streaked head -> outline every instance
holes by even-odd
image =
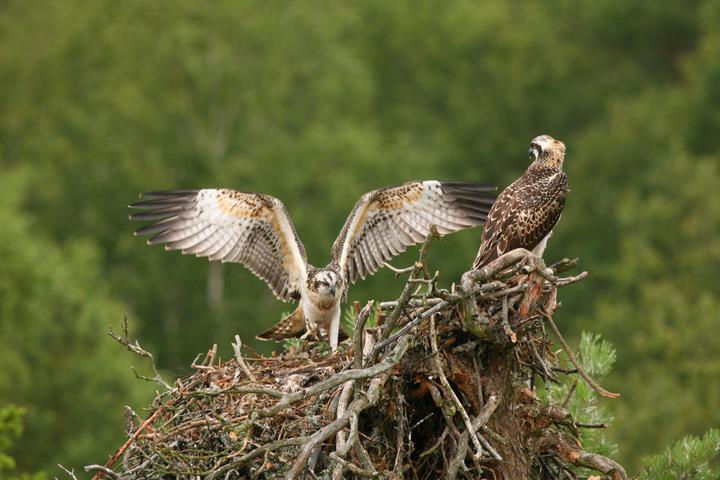
[[[323,296],[327,296],[336,297],[336,294],[341,293],[343,283],[337,273],[331,270],[318,270],[312,278],[311,280],[312,290]]]
[[[531,141],[528,153],[530,160],[534,163],[546,163],[558,168],[562,168],[566,148],[564,143],[548,135],[541,135],[536,137]]]

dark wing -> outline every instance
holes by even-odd
[[[461,182],[419,181],[381,189],[363,195],[353,209],[333,246],[332,256],[347,281],[354,282],[358,275],[363,278],[375,272],[388,260],[402,252],[409,246],[422,242],[430,232],[431,225],[435,225],[441,235],[482,224],[493,204],[495,187],[475,183]]]
[[[476,270],[489,263],[505,253],[518,248],[533,249],[551,232],[561,216],[567,193],[567,178],[564,172],[555,171],[554,173],[544,176],[532,178],[521,178],[506,188],[497,199],[488,217],[483,231],[481,245],[473,265]]]
[[[132,220],[149,220],[154,222],[136,231],[135,235],[152,235],[147,244],[164,244],[166,250],[180,250],[184,254],[192,254],[212,260],[240,263],[266,282],[277,298],[286,301],[297,296],[305,280],[307,259],[304,248],[297,235],[286,209],[280,200],[267,195],[240,192],[228,189],[205,189],[148,193],[142,195],[143,200],[129,206],[137,211],[129,215]]]

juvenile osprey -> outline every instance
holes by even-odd
[[[523,175],[510,185],[499,195],[488,216],[482,235],[481,244],[472,268],[479,269],[505,253],[517,248],[524,248],[541,257],[555,225],[560,219],[568,191],[566,174],[562,170],[565,151],[565,144],[547,135],[542,135],[532,139],[528,153],[532,162]]]
[[[474,183],[421,181],[380,189],[363,195],[355,205],[333,246],[330,263],[321,269],[308,264],[305,251],[283,203],[273,196],[223,189],[182,190],[142,194],[143,200],[129,206],[142,211],[129,215],[132,220],[149,220],[155,222],[136,231],[135,235],[152,235],[147,244],[164,244],[166,249],[224,262],[240,263],[266,282],[277,298],[284,301],[301,300],[296,310],[269,330],[261,334],[259,338],[283,339],[318,330],[318,325],[329,328],[329,341],[333,349],[337,348],[340,316],[340,303],[345,298],[349,284],[378,270],[385,261],[402,252],[409,246],[423,241],[434,224],[441,235],[482,224],[494,200],[494,187]]]

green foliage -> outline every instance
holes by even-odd
[[[19,476],[12,476],[7,472],[16,469],[16,462],[7,452],[13,444],[15,438],[21,435],[23,429],[22,422],[22,417],[26,413],[25,409],[12,405],[0,407],[0,479],[11,480],[43,480],[47,477],[42,473],[28,474],[23,474]]]
[[[580,378],[576,375],[564,377],[561,385],[548,384],[543,394],[546,400],[556,405],[562,404],[576,379],[575,390],[566,407],[576,422],[595,424],[611,424],[613,416],[604,405],[600,403],[598,395]],[[578,359],[584,370],[596,380],[602,379],[609,374],[616,360],[616,352],[612,345],[598,335],[582,331],[580,343]],[[617,445],[609,441],[603,429],[581,429],[583,446],[584,450],[614,457],[617,453]]]
[[[720,393],[713,385],[720,372],[720,362],[709,353],[720,349],[718,338],[706,333],[715,329],[720,301],[720,288],[716,280],[720,264],[720,243],[715,232],[720,231],[720,205],[711,200],[720,188],[719,155],[694,155],[676,125],[692,115],[694,89],[691,85],[686,91],[650,90],[637,98],[614,106],[609,120],[584,136],[581,146],[596,167],[595,174],[612,181],[589,183],[578,195],[588,208],[572,213],[567,219],[579,228],[573,232],[572,245],[584,244],[603,259],[586,284],[581,298],[593,296],[593,307],[583,313],[583,325],[595,324],[618,349],[620,366],[611,376],[609,384],[623,394],[622,400],[612,404],[617,420],[610,433],[612,439],[622,444],[621,452],[627,465],[636,467],[638,458],[688,433],[700,434],[710,426],[720,424],[718,410],[712,406],[720,403]],[[582,305],[572,303],[571,310],[579,310]]]
[[[354,334],[356,317],[354,306],[348,306],[343,312],[341,318],[341,327],[345,333],[347,335],[352,338]],[[373,308],[365,324],[366,328],[376,327],[377,323],[377,319],[380,311],[377,303]]]
[[[123,437],[121,424],[122,406],[142,400],[147,401],[151,390],[133,378],[125,355],[105,334],[107,325],[122,318],[122,308],[112,297],[100,271],[97,249],[87,242],[76,239],[59,245],[49,241],[40,232],[36,220],[20,213],[19,206],[26,193],[23,189],[29,172],[6,172],[0,181],[4,199],[0,204],[0,257],[4,260],[0,273],[0,361],[4,367],[0,373],[0,399],[22,406],[27,412],[25,432],[11,452],[20,471],[42,469],[55,472],[57,463],[78,467],[102,459]]]
[[[341,327],[345,334],[351,337],[354,335],[355,327],[355,323],[356,315],[353,307],[346,307],[342,313],[341,320]]]
[[[289,351],[293,351],[300,352],[302,351],[304,342],[299,338],[289,338],[282,340],[281,344],[284,350]]]
[[[23,409],[11,405],[0,408],[0,474],[5,470],[14,469],[16,465],[14,459],[5,453],[13,443],[14,438],[20,435],[22,431],[22,426],[21,419],[25,412]]]
[[[717,466],[717,462],[720,455],[720,430],[712,429],[701,438],[685,437],[666,449],[663,453],[649,457],[643,460],[644,467],[637,479],[641,480],[716,480],[720,478],[720,470]]]

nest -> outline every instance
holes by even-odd
[[[317,343],[305,343],[302,350],[293,348],[271,359],[243,352],[236,336],[235,358],[221,362],[213,348],[201,362],[193,362],[195,372],[156,397],[146,420],[129,419],[128,440],[105,466],[90,466],[98,478],[105,476],[124,479],[157,478],[260,479],[341,478],[470,479],[580,479],[578,467],[591,468],[613,479],[626,479],[624,469],[610,459],[583,451],[579,429],[564,407],[540,401],[535,392],[535,383],[555,381],[558,375],[581,375],[601,394],[612,397],[581,370],[567,345],[563,345],[576,369],[560,368],[545,328],[557,329],[553,321],[558,288],[581,280],[585,274],[562,278],[556,275],[574,266],[575,262],[565,260],[547,269],[540,260],[523,250],[512,251],[483,269],[467,273],[459,287],[449,291],[436,288],[437,275],[429,276],[423,264],[429,241],[414,267],[397,272],[410,274],[400,299],[356,308],[355,333],[333,353]],[[375,317],[376,323],[367,327],[369,317]]]

